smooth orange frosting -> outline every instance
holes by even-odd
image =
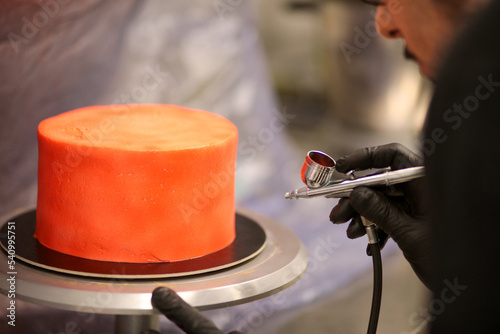
[[[59,252],[94,260],[125,262],[153,262],[176,261],[199,257],[224,248],[234,240],[235,234],[234,174],[237,148],[237,128],[225,118],[208,112],[170,105],[116,105],[87,107],[64,113],[42,121],[38,128],[39,156],[37,216],[35,237],[44,245]]]

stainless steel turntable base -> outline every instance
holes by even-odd
[[[298,280],[307,268],[307,252],[297,236],[284,226],[271,219],[240,208],[238,213],[247,217],[258,223],[265,231],[267,236],[263,250],[251,260],[230,268],[205,274],[163,279],[122,279],[118,278],[104,279],[83,277],[58,273],[26,265],[16,260],[16,298],[42,305],[73,311],[116,315],[116,333],[136,333],[145,328],[158,329],[159,313],[153,309],[150,301],[152,292],[157,286],[167,286],[174,290],[191,305],[202,310],[215,309],[244,303],[262,298],[283,290]],[[8,290],[7,273],[9,272],[7,255],[2,251],[0,255],[0,290],[4,295]]]

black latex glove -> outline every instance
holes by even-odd
[[[366,233],[360,217],[364,217],[376,224],[381,246],[382,248],[390,236],[395,241],[419,278],[429,288],[431,259],[430,236],[426,214],[424,179],[420,178],[406,183],[388,187],[373,188],[361,187],[354,189],[349,198],[342,198],[331,212],[330,219],[335,225],[351,221],[347,230],[347,237],[352,238],[358,238]],[[353,170],[360,170],[389,167],[393,170],[422,165],[422,159],[402,145],[398,144],[389,144],[359,150],[338,160],[336,166],[336,170],[343,173]]]
[[[187,303],[174,291],[166,287],[158,287],[153,291],[151,303],[157,309],[187,334],[223,334],[223,332],[219,330],[211,320],[207,318],[196,309]],[[141,331],[141,334],[161,334],[154,330]],[[228,334],[241,334],[240,332],[234,331]]]

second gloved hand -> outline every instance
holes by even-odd
[[[330,215],[330,219],[335,225],[351,221],[347,231],[348,238],[356,238],[366,234],[360,218],[362,216],[376,224],[382,247],[389,236],[395,241],[421,281],[428,287],[431,279],[431,261],[430,234],[426,217],[426,199],[425,180],[417,179],[400,185],[375,189],[364,187],[355,188],[349,198],[343,198],[333,209]],[[423,165],[421,158],[400,144],[388,144],[359,150],[337,161],[336,170],[343,173],[353,170],[360,170],[389,167],[393,170]]]
[[[214,323],[200,312],[185,301],[173,290],[167,287],[158,287],[153,291],[151,302],[154,308],[158,310],[187,334],[223,334],[223,332],[218,329]],[[146,330],[141,332],[141,334],[161,334],[154,330]],[[233,331],[227,334],[243,334],[237,331]]]

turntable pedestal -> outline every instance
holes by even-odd
[[[189,304],[202,310],[221,308],[253,301],[276,293],[295,283],[305,271],[307,266],[307,251],[294,233],[284,226],[267,217],[261,216],[247,210],[239,209],[238,214],[258,224],[265,232],[266,237],[263,246],[255,256],[243,262],[231,267],[214,271],[197,273],[191,275],[162,278],[157,277],[136,279],[124,278],[118,274],[111,277],[88,277],[58,272],[24,263],[16,258],[15,270],[16,284],[16,298],[42,305],[73,311],[116,315],[116,333],[125,334],[138,334],[141,330],[149,328],[158,330],[160,313],[153,308],[150,301],[152,292],[157,286],[167,286],[175,291]],[[0,293],[7,295],[9,288],[7,279],[9,274],[8,257],[4,249],[0,254]],[[23,228],[19,223],[15,230]],[[15,217],[8,221],[16,222]]]
[[[126,333],[124,334],[140,333],[142,330],[149,329],[160,331],[159,320],[159,315],[116,315],[115,319],[115,334]]]

